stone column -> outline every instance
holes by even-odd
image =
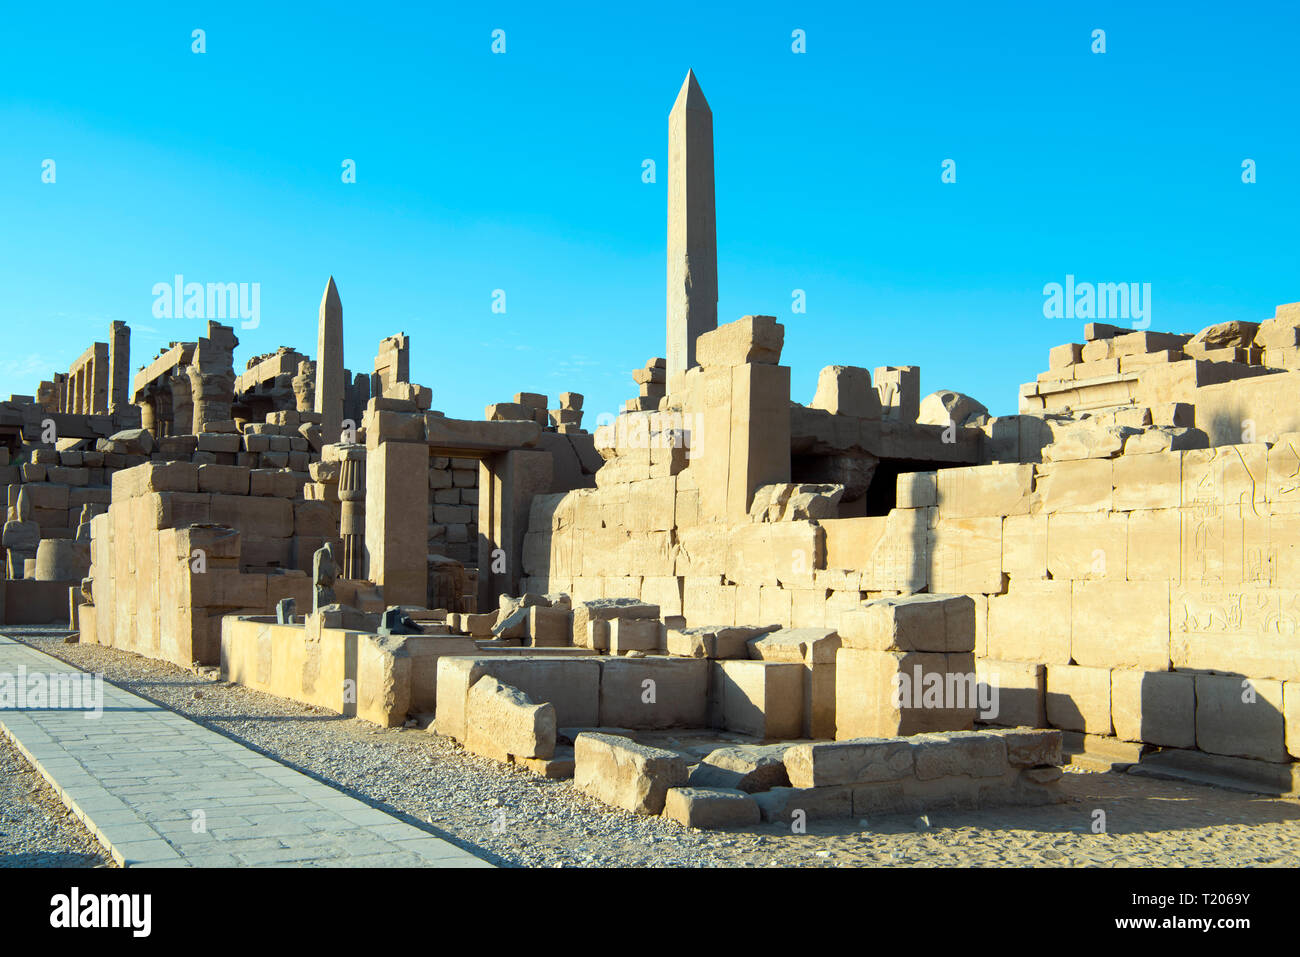
[[[366,566],[365,519],[366,505],[365,446],[356,445],[347,447],[342,463],[338,492],[341,504],[340,529],[343,548],[342,574],[345,579],[365,580],[367,572]]]
[[[7,552],[8,577],[16,579],[24,579],[26,561],[35,559],[40,542],[41,534],[40,526],[32,519],[32,504],[28,490],[24,488],[19,491],[15,508],[16,520],[5,522],[0,538],[0,543]]]
[[[193,406],[191,381],[186,370],[182,368],[168,378],[171,395],[170,411],[171,427],[170,434],[182,435],[193,434]]]
[[[321,302],[319,314],[316,382],[315,395],[315,411],[321,415],[321,437],[323,445],[339,442],[344,400],[342,307],[335,283],[331,275]]]
[[[114,412],[130,404],[130,329],[123,321],[112,321],[109,346],[109,411]]]
[[[234,347],[238,344],[232,328],[208,321],[208,337],[198,339],[192,363],[188,368],[191,390],[193,429],[195,433],[206,430],[206,423],[230,420],[235,378],[232,363]]]
[[[693,72],[689,72],[669,116],[667,267],[667,380],[670,393],[675,379],[695,364],[695,338],[717,326],[717,269],[712,114]]]
[[[298,365],[297,374],[290,380],[295,399],[295,409],[300,412],[309,412],[315,410],[315,389],[316,365],[314,361],[303,359]]]
[[[423,608],[427,599],[428,579],[428,549],[429,450],[426,444],[382,441],[367,448],[365,487],[365,537],[368,578],[382,589],[386,605],[412,605]]]
[[[159,435],[155,401],[155,396],[151,393],[142,396],[139,405],[141,412],[141,428],[149,431],[156,439]]]

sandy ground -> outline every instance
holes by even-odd
[[[216,683],[175,666],[104,647],[62,643],[63,632],[32,630],[7,633],[221,732],[385,810],[404,817],[504,865],[531,866],[1188,866],[1295,866],[1300,863],[1300,803],[1130,775],[1067,770],[1063,783],[1066,802],[1052,806],[929,813],[927,823],[908,814],[868,820],[811,821],[805,834],[792,834],[788,825],[772,823],[744,831],[690,831],[667,819],[639,817],[604,805],[576,792],[568,781],[549,781],[468,753],[450,739],[415,729],[386,729],[237,686]],[[21,810],[22,796],[7,788],[0,795],[0,811],[7,816]],[[0,844],[9,853],[36,855],[37,849]]]

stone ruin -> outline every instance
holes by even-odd
[[[232,374],[233,330],[214,323],[197,343],[175,343],[136,375],[130,400],[118,383],[124,356],[92,348],[67,375],[0,406],[0,437],[8,449],[7,587],[49,582],[61,588],[80,638],[183,664],[219,665],[228,680],[386,726],[418,725],[459,740],[471,752],[560,778],[613,805],[702,827],[1010,803],[1054,802],[1064,761],[1294,793],[1300,745],[1300,469],[1300,303],[1260,323],[1230,322],[1188,335],[1087,324],[1082,341],[1051,349],[1047,370],[1020,390],[1018,414],[994,416],[976,399],[946,389],[922,396],[918,366],[825,366],[815,382],[791,383],[781,322],[759,314],[718,326],[711,111],[691,74],[669,116],[667,349],[632,374],[638,392],[612,421],[584,430],[581,394],[517,393],[470,422],[434,411],[432,389],[410,382],[406,334],[383,339],[370,376],[342,369],[342,303],[332,278],[322,300],[315,359],[284,346]],[[42,440],[41,419],[56,421],[57,441]]]

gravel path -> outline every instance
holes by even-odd
[[[112,867],[116,866],[81,822],[71,814],[51,787],[4,735],[0,733],[0,867]]]
[[[1028,866],[1295,866],[1300,863],[1300,803],[1121,774],[1068,771],[1063,783],[1069,802],[1047,807],[931,812],[927,828],[906,815],[868,821],[811,821],[806,834],[791,834],[787,825],[767,824],[749,831],[692,831],[665,819],[640,817],[606,806],[575,791],[569,781],[551,781],[468,753],[452,740],[414,729],[386,729],[241,687],[213,681],[172,665],[101,646],[61,643],[66,632],[23,628],[5,633],[165,706],[377,806],[425,826],[504,865],[537,866]],[[1106,833],[1092,833],[1097,808],[1106,811]]]

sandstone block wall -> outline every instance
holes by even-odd
[[[115,475],[113,500],[107,512],[92,519],[91,568],[96,641],[187,667],[194,662],[216,666],[219,656],[222,614],[269,614],[281,598],[294,598],[300,607],[311,607],[310,575],[294,566],[311,560],[295,533],[295,523],[308,521],[311,504],[285,495],[209,491],[202,475],[207,466],[179,462],[145,464]]]

